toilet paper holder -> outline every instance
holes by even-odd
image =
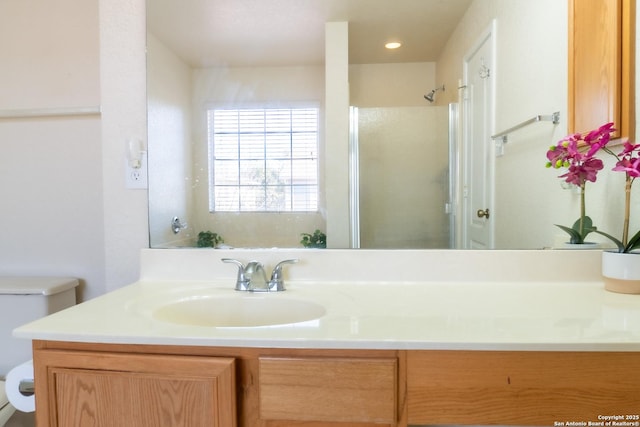
[[[30,379],[24,379],[19,382],[18,390],[22,395],[27,397],[32,396],[35,394],[35,389],[34,380]]]

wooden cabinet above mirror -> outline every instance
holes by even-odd
[[[569,86],[568,127],[569,133],[586,132],[608,122],[614,122],[619,132],[614,136],[635,138],[635,0],[569,0]]]

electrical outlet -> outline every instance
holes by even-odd
[[[139,168],[135,168],[131,166],[129,161],[125,159],[125,187],[128,189],[147,189],[148,185],[147,170],[147,163],[146,152],[141,157],[140,166]]]

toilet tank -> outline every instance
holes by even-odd
[[[76,288],[79,283],[78,279],[65,277],[0,277],[0,378],[4,378],[10,369],[32,358],[31,340],[13,338],[12,331],[17,327],[76,304]]]

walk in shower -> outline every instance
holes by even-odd
[[[454,126],[450,126],[450,121],[454,121],[456,112],[445,106],[423,106],[419,107],[352,108],[351,175],[351,205],[352,247],[384,249],[389,248],[449,248],[454,246],[453,234],[455,221],[455,144]]]

